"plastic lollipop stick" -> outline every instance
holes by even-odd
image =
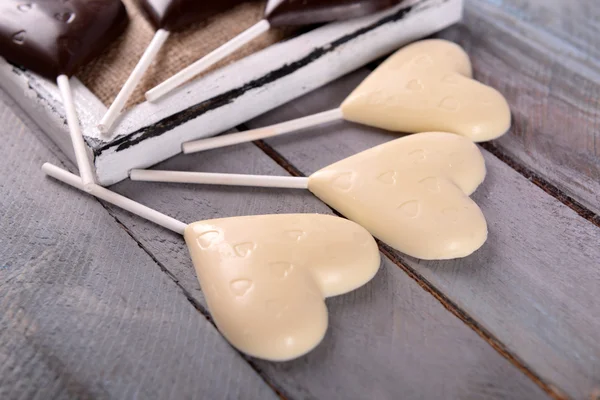
[[[317,171],[308,178],[288,178],[277,182],[279,187],[300,188],[305,187],[327,204],[361,225],[390,246],[409,255],[424,259],[444,259],[462,257],[470,254],[481,246],[487,238],[487,228],[485,219],[478,206],[468,197],[484,179],[485,171],[484,160],[477,146],[468,139],[451,133],[431,132],[407,136],[362,152]],[[143,171],[133,170],[130,178],[137,180],[252,186],[270,186],[274,177],[262,176],[196,173],[147,170]]]
[[[201,184],[231,186],[264,187],[272,187],[294,189],[309,189],[308,184],[309,178],[299,177],[272,176],[262,175],[237,174],[219,173],[191,172],[187,172],[163,170],[150,170],[134,169],[130,171],[130,180],[135,181]]]
[[[264,128],[259,128],[238,133],[230,134],[184,143],[182,146],[183,153],[191,153],[243,143],[281,135],[323,124],[343,119],[342,113],[340,109],[334,109],[309,116],[296,119]]]
[[[107,133],[111,128],[119,116],[135,89],[138,85],[170,35],[169,31],[162,29],[156,31],[152,40],[115,99],[101,120],[98,126],[99,130],[103,133]]]
[[[200,221],[188,225],[94,184],[91,194],[183,235],[190,253],[202,291],[207,300],[209,310],[219,330],[232,345],[249,355],[273,361],[286,361],[302,356],[317,346],[325,335],[328,323],[327,310],[324,299],[354,290],[371,280],[379,268],[380,258],[378,247],[371,235],[363,228],[353,222],[332,216],[315,214],[291,214],[248,216]],[[50,164],[44,164],[43,169],[47,174],[81,190],[83,185],[78,177]]]
[[[298,189],[308,189],[308,178],[300,177],[273,176],[257,175],[214,173],[185,172],[181,171],[164,171],[137,169],[130,170],[130,179],[136,181],[170,182],[179,183],[212,184],[235,186],[268,187]]]
[[[57,83],[62,97],[72,144],[76,158],[77,167],[80,173],[83,186],[88,192],[91,188],[91,185],[95,182],[85,144],[80,128],[79,121],[74,104],[69,78],[65,75],[60,75],[57,79]]]
[[[472,79],[471,65],[467,54],[457,45],[447,41],[434,39],[417,42],[398,51],[376,69],[345,99],[340,108],[323,113],[253,130],[185,143],[181,146],[184,153],[188,153],[241,143],[304,129],[337,119],[341,119],[398,132],[411,133],[437,130],[459,134],[477,142],[494,139],[507,132],[510,127],[510,110],[506,101],[499,92]]]
[[[157,30],[151,42],[106,114],[102,119],[98,127],[101,132],[105,133],[109,131],[119,116],[130,97],[169,36],[171,32],[179,31],[190,24],[213,16],[230,8],[242,2],[244,0],[223,0],[216,2],[193,0],[140,0],[140,5],[150,21]]]
[[[196,76],[264,33],[272,27],[308,25],[355,18],[368,15],[394,6],[404,0],[303,0],[302,2],[294,0],[269,0],[266,6],[264,19],[220,47],[184,69],[175,75],[146,93],[146,100],[155,101]]]
[[[269,21],[262,20],[237,36],[228,42],[214,50],[205,56],[179,72],[154,88],[146,92],[145,96],[148,101],[153,102],[206,70],[218,62],[269,30],[270,26]]]

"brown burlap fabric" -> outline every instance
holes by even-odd
[[[150,68],[129,102],[129,106],[144,101],[144,93],[167,78],[256,23],[263,17],[265,3],[256,1],[244,4],[208,20],[197,23],[180,32],[172,33],[155,62]],[[130,17],[130,24],[124,33],[102,56],[85,66],[76,76],[107,106],[113,101],[129,74],[135,66],[155,32],[153,26],[148,23],[135,0],[123,0]],[[212,68],[218,68],[244,57],[281,40],[286,34],[279,30],[271,30]]]

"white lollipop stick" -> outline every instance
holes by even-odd
[[[188,142],[182,145],[182,151],[186,154],[248,142],[289,133],[334,121],[343,119],[342,111],[338,108],[308,116],[269,126],[242,132]]]
[[[175,232],[183,235],[185,229],[187,224],[159,212],[102,187],[93,183],[87,191],[92,195],[124,209],[143,218],[151,221]],[[85,190],[80,178],[50,163],[44,163],[42,169],[45,174],[76,188],[80,190]]]
[[[73,99],[69,78],[65,75],[61,75],[57,77],[57,84],[62,97],[66,113],[67,123],[69,129],[71,141],[73,146],[77,164],[84,190],[88,191],[90,185],[94,184],[94,179],[83,137],[81,131],[78,118]]]
[[[108,132],[116,120],[142,78],[147,70],[170,35],[170,32],[163,29],[158,29],[152,40],[134,69],[131,73],[124,85],[100,122],[98,126],[99,130],[103,133]]]
[[[308,178],[302,177],[271,176],[263,175],[230,174],[224,173],[212,173],[152,170],[134,169],[130,171],[130,179],[136,181],[166,182],[177,183],[209,184],[214,185],[264,187],[299,189],[308,189]]]
[[[210,67],[269,30],[271,26],[267,20],[262,20],[224,44],[203,57],[152,89],[146,92],[145,96],[148,101],[153,102],[170,92],[184,83],[192,79],[197,75],[205,71]]]

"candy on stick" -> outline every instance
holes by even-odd
[[[69,82],[69,77],[74,74],[79,67],[101,53],[124,29],[128,21],[126,10],[120,0],[98,0],[92,1],[78,0],[62,1],[64,0],[24,1],[5,0],[0,3],[0,55],[12,62],[57,82],[65,108],[67,121],[79,171],[85,186],[90,185],[94,180],[84,141],[82,136]]]
[[[264,19],[213,51],[146,93],[147,101],[155,101],[206,70],[218,62],[253,40],[266,32],[272,27],[309,25],[333,21],[350,19],[368,15],[389,8],[402,2],[402,0],[274,0],[269,0],[266,6]]]
[[[327,329],[328,317],[324,298],[347,293],[367,283],[376,273],[380,264],[378,247],[369,233],[357,224],[341,218],[326,215],[312,214],[264,215],[216,219],[196,222],[188,225],[94,184],[90,194],[183,235],[190,252],[195,269],[210,312],[218,328],[231,344],[246,354],[273,361],[284,361],[298,357],[310,351],[320,343]],[[81,190],[83,185],[78,177],[47,162],[43,167],[44,173]]]
[[[477,142],[494,139],[507,132],[510,126],[510,110],[504,97],[497,90],[473,80],[470,61],[463,49],[451,42],[435,39],[416,42],[396,52],[367,77],[345,100],[340,108],[270,126],[238,133],[184,143],[182,147],[184,153],[191,153],[280,135],[328,122],[343,119],[392,131],[411,133],[430,131],[442,131],[456,133]]]
[[[140,0],[142,8],[148,16],[150,21],[156,29],[155,35],[108,110],[101,120],[98,126],[99,130],[104,133],[108,132],[117,119],[137,86],[167,40],[171,32],[178,30],[193,22],[203,20],[229,9],[245,0],[226,0],[214,1],[192,0]]]
[[[451,133],[429,132],[403,137],[362,152],[317,171],[308,178],[218,174],[190,172],[143,170],[131,170],[130,178],[134,180],[273,187],[306,188],[319,198],[345,216],[363,226],[375,236],[397,250],[421,259],[447,259],[467,256],[482,246],[487,237],[487,225],[481,209],[468,197],[485,178],[485,161],[476,145],[468,139]]]

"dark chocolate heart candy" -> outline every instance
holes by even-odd
[[[70,76],[83,64],[100,54],[124,29],[128,20],[126,10],[120,0],[0,0],[0,55],[9,61],[51,79],[63,74]]]
[[[158,29],[160,28],[172,31],[179,29],[191,23],[211,17],[246,1],[243,0],[221,0],[217,1],[195,0],[139,0],[142,7],[148,16],[152,24]]]
[[[268,3],[265,13],[265,17],[269,22],[273,26],[307,25],[355,18],[368,15],[391,7],[400,3],[405,0],[283,0],[281,1],[275,0]]]

